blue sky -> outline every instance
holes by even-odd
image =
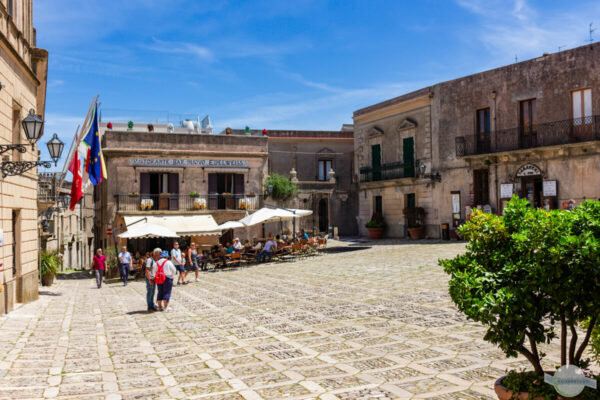
[[[100,93],[104,120],[146,122],[165,118],[168,110],[176,121],[176,114],[209,115],[217,132],[226,127],[262,129],[339,129],[343,123],[352,123],[352,111],[431,84],[507,64],[557,50],[586,44],[590,21],[600,28],[600,2],[595,1],[469,0],[323,1],[295,0],[251,1],[151,0],[35,0],[34,16],[38,46],[50,50],[44,143],[56,131],[68,146],[94,95]],[[600,29],[594,35],[600,40]]]

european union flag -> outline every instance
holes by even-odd
[[[98,126],[98,122],[97,103],[94,109],[94,114],[92,118],[92,123],[88,132],[83,141],[89,146],[87,163],[87,170],[90,180],[94,186],[96,185],[106,178],[106,170],[101,148],[99,131]]]

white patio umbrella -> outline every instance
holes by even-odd
[[[224,223],[220,225],[219,224],[215,230],[216,231],[220,231],[239,228],[244,228],[245,226],[244,224],[238,221],[228,221]]]
[[[287,211],[279,209],[266,208],[262,208],[251,214],[245,217],[238,221],[239,222],[246,226],[250,226],[258,224],[289,219],[293,218],[293,214]]]
[[[151,223],[143,223],[143,224],[131,226],[127,231],[117,236],[121,238],[126,238],[130,239],[135,238],[162,238],[164,237],[175,238],[180,236],[177,233],[163,226]]]

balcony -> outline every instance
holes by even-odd
[[[134,212],[145,211],[149,212],[166,211],[193,211],[200,212],[222,210],[247,210],[251,211],[261,208],[263,201],[263,196],[259,195],[247,195],[243,194],[221,195],[217,194],[207,195],[162,194],[158,195],[150,194],[116,194],[115,197],[118,212]]]
[[[460,157],[512,151],[527,149],[594,141],[600,139],[600,116],[591,116],[583,118],[571,119],[537,124],[531,131],[525,131],[522,127],[502,130],[489,134],[487,138],[483,139],[479,136],[475,135],[456,137],[455,142],[456,157]]]
[[[411,165],[410,168],[406,168],[404,162],[395,162],[381,165],[379,168],[365,167],[360,168],[360,182],[370,182],[404,178],[415,177],[415,173],[414,166]]]

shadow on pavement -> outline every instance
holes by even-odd
[[[59,293],[57,293],[41,290],[43,291],[38,291],[38,294],[41,296],[60,296],[63,294]]]

